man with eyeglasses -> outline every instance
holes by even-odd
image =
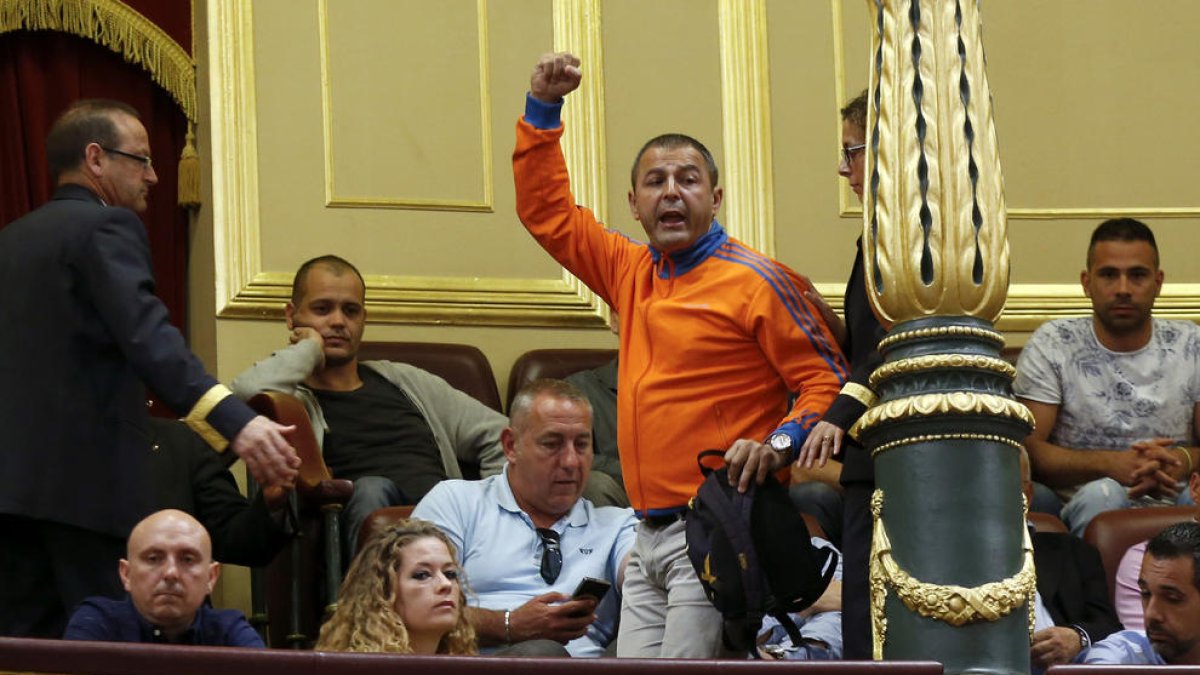
[[[793,467],[790,494],[800,510],[814,516],[842,551],[844,568],[842,620],[845,659],[870,659],[872,648],[869,618],[869,592],[867,571],[872,529],[869,501],[874,488],[873,464],[868,452],[846,433],[876,398],[868,384],[870,375],[882,361],[876,347],[886,332],[872,311],[866,290],[860,237],[844,295],[844,322],[814,289],[805,296],[819,308],[850,364],[851,372],[840,393],[807,438]],[[846,179],[858,199],[862,200],[865,171],[868,94],[865,90],[842,108],[842,144],[837,174]]]
[[[263,484],[291,485],[299,461],[284,435],[291,430],[257,415],[208,374],[168,320],[166,307],[156,298],[146,231],[138,216],[157,177],[150,161],[148,136],[134,109],[116,101],[85,100],[72,105],[54,124],[47,139],[48,164],[57,188],[50,202],[0,230],[0,385],[0,426],[6,433],[0,448],[0,613],[0,636],[60,637],[68,612],[86,596],[124,594],[116,572],[128,532],[150,509],[151,488],[146,472],[150,446],[144,385],[152,389],[218,452],[231,448]]]
[[[479,636],[481,652],[525,656],[601,656],[616,636],[625,564],[634,541],[636,520],[630,508],[596,507],[581,495],[592,465],[592,409],[585,395],[567,382],[556,380],[539,380],[525,386],[512,401],[509,426],[501,436],[507,463],[504,473],[478,481],[447,480],[434,487],[414,510],[413,517],[432,521],[455,542],[467,582],[477,603],[468,612]],[[600,579],[613,585],[601,598],[571,596],[584,578]]]

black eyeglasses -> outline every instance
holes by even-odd
[[[148,156],[139,155],[104,146],[100,146],[102,150],[109,153],[121,156],[141,162],[146,170],[150,170],[152,167],[152,158]]]
[[[865,143],[841,148],[842,160],[848,165],[852,163],[857,153],[865,149],[866,145]]]
[[[544,548],[541,561],[540,572],[541,577],[549,584],[553,584],[559,576],[562,566],[562,555],[560,545],[560,535],[554,530],[547,528],[537,528],[537,533]]]

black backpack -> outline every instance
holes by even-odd
[[[802,516],[792,503],[785,488],[770,474],[762,485],[752,485],[743,495],[730,485],[726,468],[712,469],[702,464],[705,457],[724,456],[723,451],[707,450],[697,456],[705,479],[690,504],[686,520],[686,539],[688,556],[712,604],[724,617],[724,640],[727,650],[757,655],[756,639],[765,615],[774,616],[789,634],[795,645],[802,641],[798,629],[788,614],[810,607],[827,588],[836,570],[839,555],[830,548],[814,548]]]

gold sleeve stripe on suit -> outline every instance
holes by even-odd
[[[851,382],[847,382],[843,387],[840,393],[851,397],[860,402],[868,408],[874,404],[877,399],[876,394],[869,388],[857,383]]]
[[[207,417],[217,405],[233,393],[225,386],[218,383],[209,389],[197,402],[183,420],[217,452],[223,452],[227,447],[230,441],[207,422]]]

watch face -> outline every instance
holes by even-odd
[[[775,434],[769,440],[771,447],[778,451],[790,450],[792,443],[790,436],[783,434]]]

